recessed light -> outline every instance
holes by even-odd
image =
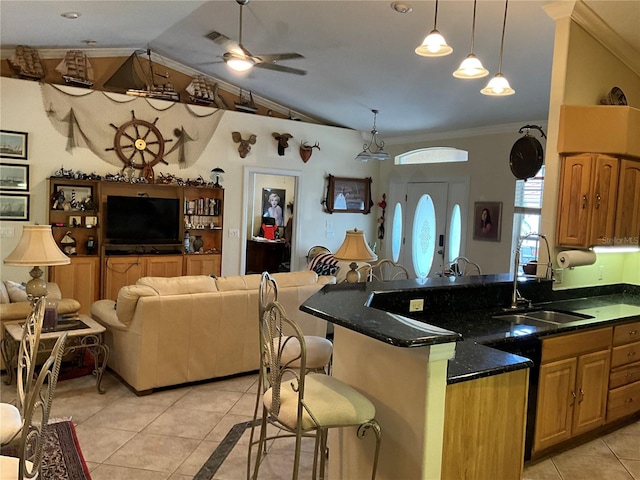
[[[82,15],[78,12],[64,12],[66,13],[62,13],[61,16],[67,19],[76,19],[80,17]]]
[[[412,12],[412,8],[410,5],[400,2],[392,2],[390,6],[396,12],[404,14]]]

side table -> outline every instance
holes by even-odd
[[[68,328],[68,322],[60,322],[56,330],[47,332],[43,331],[40,336],[40,343],[37,354],[50,352],[55,342],[64,332],[68,333],[67,342],[65,346],[64,355],[82,349],[88,349],[94,361],[94,369],[92,374],[96,376],[97,391],[101,394],[105,393],[101,386],[102,377],[109,357],[109,348],[104,342],[104,333],[107,329],[86,315],[80,314],[75,320],[81,321],[73,328]],[[5,383],[8,385],[12,383],[14,378],[14,373],[17,369],[17,362],[20,341],[22,337],[22,326],[24,322],[6,323],[4,327],[4,335],[0,348],[7,371],[8,377]]]

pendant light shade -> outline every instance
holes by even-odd
[[[490,96],[506,96],[514,94],[515,90],[511,88],[507,79],[502,75],[502,63],[504,46],[504,42],[508,4],[508,0],[505,0],[505,7],[501,42],[499,62],[498,73],[490,81],[486,87],[480,91],[482,94]]]
[[[448,45],[443,37],[437,29],[438,0],[436,0],[435,9],[434,28],[424,40],[421,45],[415,49],[415,53],[421,56],[432,57],[437,57],[449,55],[453,52],[453,48]]]
[[[474,0],[472,25],[471,46],[470,53],[462,62],[459,68],[453,72],[453,77],[464,79],[470,79],[481,78],[489,74],[488,70],[484,68],[481,62],[474,54],[475,25],[476,17],[476,6],[477,0]]]
[[[378,132],[376,128],[376,118],[379,110],[373,109],[374,118],[373,127],[371,131],[371,142],[363,144],[363,151],[358,154],[355,158],[355,160],[365,162],[372,160],[380,160],[382,161],[390,159],[390,154],[383,149],[384,145],[384,141],[378,139]]]

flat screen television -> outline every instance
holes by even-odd
[[[181,219],[179,198],[132,197],[108,195],[106,202],[106,239],[112,244],[181,244],[180,231]]]

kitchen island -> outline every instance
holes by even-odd
[[[512,279],[511,275],[486,275],[474,277],[445,278],[327,286],[304,303],[300,309],[334,323],[335,328],[334,375],[354,385],[372,398],[382,416],[383,441],[381,451],[380,478],[440,478],[442,446],[435,437],[444,432],[444,392],[448,389],[440,383],[418,382],[421,387],[434,388],[413,390],[416,377],[429,376],[437,371],[437,361],[432,365],[427,358],[412,367],[411,378],[404,378],[408,366],[395,361],[395,356],[417,356],[422,348],[441,345],[442,340],[458,343],[455,356],[447,361],[444,384],[452,385],[525,370],[533,365],[531,360],[497,350],[489,346],[509,351],[508,346],[530,338],[539,338],[637,319],[635,308],[640,307],[640,287],[626,285],[553,292],[551,281],[524,281],[519,284],[520,293],[533,301],[535,308],[569,309],[577,312],[591,309],[590,318],[583,318],[572,323],[540,326],[514,325],[493,317],[504,312],[502,307],[510,303]],[[410,455],[421,456],[422,466],[417,458],[406,458],[398,452],[405,448],[404,441],[413,445],[416,439],[404,435],[402,430],[407,424],[429,429],[435,436]],[[346,453],[337,461],[333,450],[330,468],[334,467],[333,478],[346,478],[342,459],[352,453],[345,437],[335,440]],[[387,464],[402,468],[413,464],[412,475],[394,476]],[[412,301],[421,300],[424,307],[422,312],[409,312]],[[407,411],[395,413],[393,409],[404,403],[410,404]],[[422,408],[428,411],[417,423],[413,418]],[[426,401],[435,390],[439,390],[438,401]],[[423,323],[428,330],[418,330],[411,320]],[[424,401],[422,406],[415,402],[416,397]],[[517,462],[522,466],[522,454]]]

